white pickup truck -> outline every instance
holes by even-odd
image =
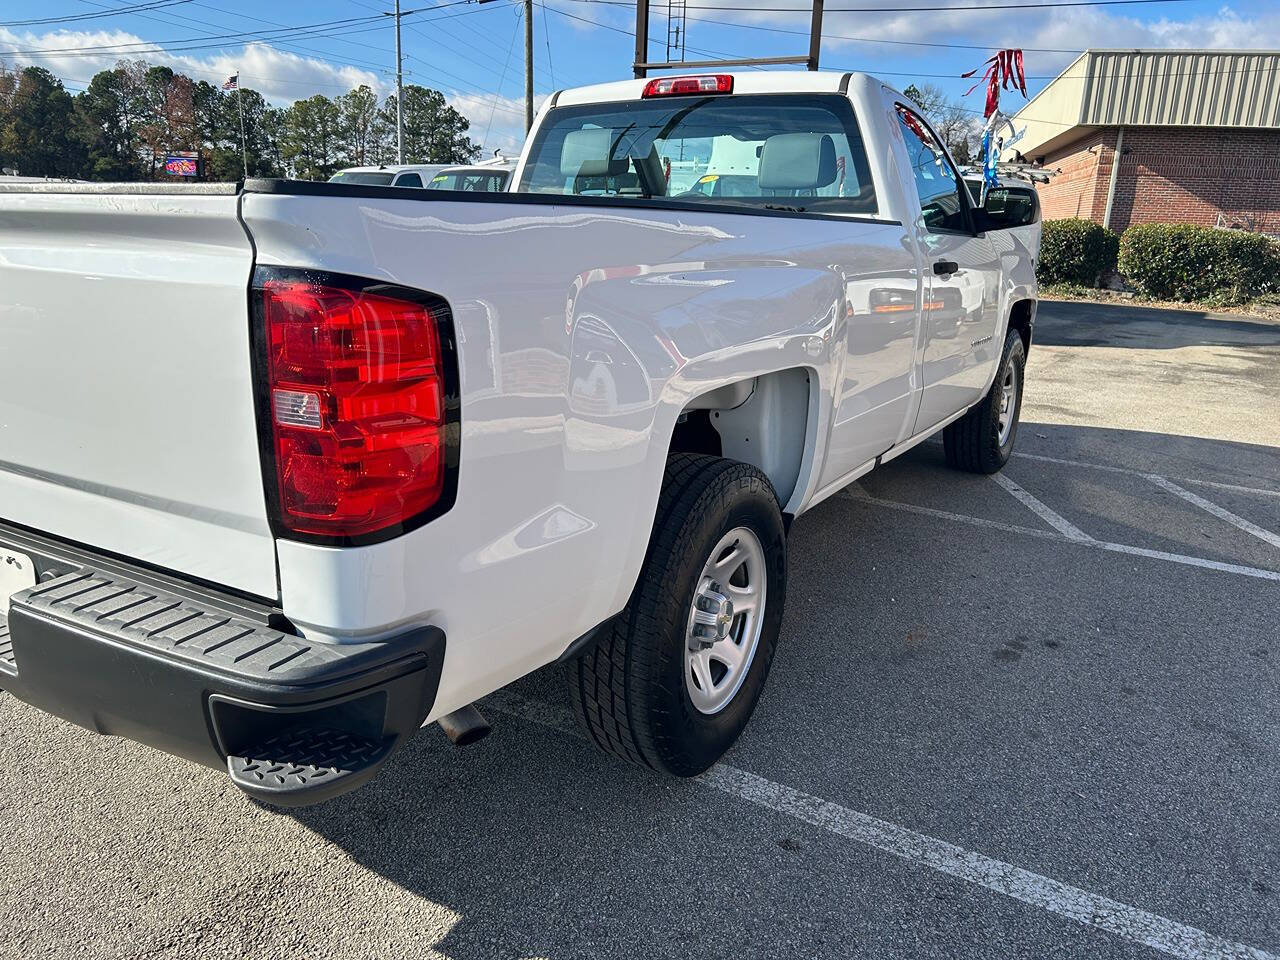
[[[602,749],[662,772],[691,776],[711,766],[746,726],[771,666],[782,619],[790,520],[940,430],[955,468],[993,473],[1011,456],[1036,304],[1034,256],[1019,228],[1038,215],[1033,201],[976,209],[939,141],[902,95],[867,75],[775,72],[630,81],[559,92],[542,108],[507,193],[416,191],[377,186],[261,180],[235,185],[24,184],[0,189],[0,687],[26,702],[87,727],[222,769],[252,797],[283,805],[315,802],[360,786],[423,723],[436,721],[462,743],[484,732],[474,701],[559,659],[583,728]],[[696,189],[723,161],[735,179],[731,191]],[[673,158],[686,188],[667,189]]]

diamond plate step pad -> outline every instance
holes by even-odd
[[[302,726],[279,732],[243,751],[243,755],[227,757],[228,771],[235,784],[255,798],[277,805],[290,806],[314,803],[334,795],[352,790],[373,776],[390,753],[395,741],[394,736],[378,740],[331,728]]]

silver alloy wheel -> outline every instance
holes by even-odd
[[[756,534],[746,527],[736,527],[720,538],[701,571],[688,618],[684,659],[685,684],[692,703],[702,714],[714,714],[724,709],[737,693],[749,672],[760,636],[766,599],[767,573],[763,546]]]
[[[998,446],[1003,448],[1008,441],[1013,429],[1014,420],[1017,408],[1019,384],[1018,379],[1018,369],[1011,356],[1004,371],[998,418]]]

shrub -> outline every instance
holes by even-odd
[[[1072,284],[1096,288],[1102,274],[1116,268],[1119,239],[1114,232],[1089,220],[1074,218],[1044,221],[1037,273],[1038,282],[1049,284]]]
[[[1280,289],[1280,244],[1263,235],[1182,224],[1151,224],[1134,225],[1123,233],[1118,266],[1129,283],[1141,293],[1152,298],[1185,301],[1199,300],[1220,303],[1239,303]]]

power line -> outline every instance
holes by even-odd
[[[845,40],[870,43],[889,43],[972,50],[988,52],[1001,45],[997,44],[985,45],[953,44],[928,42],[879,40],[875,38],[852,37],[823,33],[822,39]],[[1234,73],[1271,72],[1266,68],[1244,66],[1216,68],[1212,70],[1197,70],[1161,72],[1164,77],[1213,75]],[[928,79],[965,79],[956,74],[924,73],[913,71],[862,70],[858,68],[832,68],[848,72],[866,72],[881,76],[898,76]],[[712,23],[719,25],[809,37],[808,31],[788,30],[749,23],[738,23],[704,18],[688,17],[692,21]],[[551,8],[555,12],[579,21],[631,36],[632,31]],[[1084,49],[1046,48],[1023,48],[1024,52],[1055,53],[1078,55],[1084,53]],[[732,59],[742,59],[739,55],[687,47],[695,52]],[[575,0],[579,2],[624,6],[632,6],[620,0]],[[1062,78],[1061,74],[1027,75],[1026,80],[1053,80]],[[1160,48],[1161,53],[1177,54],[1183,51],[1178,48]],[[1087,77],[1068,77],[1067,79],[1084,81]]]
[[[447,28],[437,27],[443,32],[458,42],[470,47],[481,55],[500,63],[485,51],[466,40],[453,34]],[[434,38],[411,24],[406,24],[405,29],[431,42],[436,42]],[[382,11],[377,7],[359,0],[352,0],[356,5],[365,9]]]
[[[292,52],[301,52],[320,57],[328,63],[364,69],[373,69],[384,73],[388,71],[387,64],[351,58],[345,61],[334,59],[330,52],[299,44],[276,37],[271,43]],[[163,17],[142,13],[130,14],[157,23],[179,26],[184,25],[181,21],[210,29],[218,29],[226,25],[178,14],[166,13]],[[246,19],[288,29],[287,25],[246,14],[235,14]],[[385,52],[383,48],[344,37],[344,43]],[[124,7],[109,7],[95,0],[81,0],[111,12],[124,11]],[[194,5],[222,15],[228,12],[199,1],[194,0]]]
[[[473,43],[442,26],[436,27],[453,41],[474,50],[476,54],[499,66],[503,64],[502,60],[493,56]],[[421,57],[406,52],[405,56],[431,67],[437,72],[471,86],[480,93],[480,89],[475,83],[445,69]],[[443,45],[438,37],[433,36],[411,24],[406,24],[404,28],[411,33],[434,45]],[[469,58],[466,64],[494,76],[500,75],[498,69],[488,67]],[[458,24],[470,29],[473,34],[489,43],[502,53],[501,46],[467,24]],[[358,0],[352,0],[357,5],[366,9],[374,10],[378,8]],[[426,21],[432,23],[447,19],[442,17]]]
[[[124,52],[123,47],[160,46],[179,48],[173,45],[184,44],[208,40],[231,40],[255,38],[288,30],[307,30],[367,23],[375,20],[380,21],[382,17],[364,17],[327,21],[311,24],[270,30],[248,31],[199,37],[156,41],[146,41],[88,46],[6,51],[11,55],[33,55],[91,53],[101,52],[107,55],[118,52]]]
[[[134,4],[130,6],[102,12],[88,12],[79,14],[1,22],[0,27],[28,26],[58,24],[88,20],[109,16],[116,12],[125,13],[132,13],[147,10],[159,9],[192,2],[192,0],[147,0],[147,2]]]
[[[1013,9],[1023,11],[1068,7],[1081,7],[1152,4],[1189,3],[1199,0],[1047,0],[1040,3],[1028,3],[1008,2],[989,4],[956,4],[889,7],[824,7],[824,13],[862,13],[965,12]],[[698,10],[759,13],[764,12],[790,13],[809,15],[811,8],[688,4],[687,9]],[[633,7],[633,3],[623,0],[575,0],[575,2],[597,3],[610,6]]]
[[[483,139],[487,141],[492,127],[494,112],[501,97],[501,92],[502,86],[505,81],[506,69],[505,65],[503,72],[500,78],[497,90],[494,95],[490,116]],[[508,49],[507,66],[509,66],[510,57],[513,50],[520,26],[520,18],[517,18],[513,32],[511,42]]]
[[[987,45],[897,40],[823,33],[821,39],[904,46],[988,51],[1007,45],[994,43]],[[746,22],[739,22],[710,18],[688,16],[688,20],[698,22],[743,29],[751,29],[780,34],[809,37],[809,31],[787,29]],[[1077,55],[1085,51],[1082,49],[1019,47],[1025,52],[1038,53],[1071,54]],[[578,2],[600,2],[600,0],[578,0]]]
[[[554,70],[552,62],[552,55],[548,24],[546,13],[546,7],[545,3],[538,4],[542,9],[542,16],[544,31],[544,35],[546,46],[547,60],[551,83],[551,87],[555,89]]]
[[[91,46],[3,51],[12,56],[34,56],[52,54],[71,56],[97,56],[130,53],[124,48],[159,47],[172,52],[226,46],[225,42],[207,43],[203,41],[272,41],[276,33],[289,32],[299,36],[320,35],[333,35],[330,31],[341,29],[347,32],[369,32],[358,30],[352,31],[347,28],[377,22],[380,28],[384,20],[382,15],[365,17],[348,18],[267,30],[246,31],[217,35],[157,41],[147,41]],[[405,12],[405,16],[461,5],[478,5],[478,0],[451,0],[436,6]]]

